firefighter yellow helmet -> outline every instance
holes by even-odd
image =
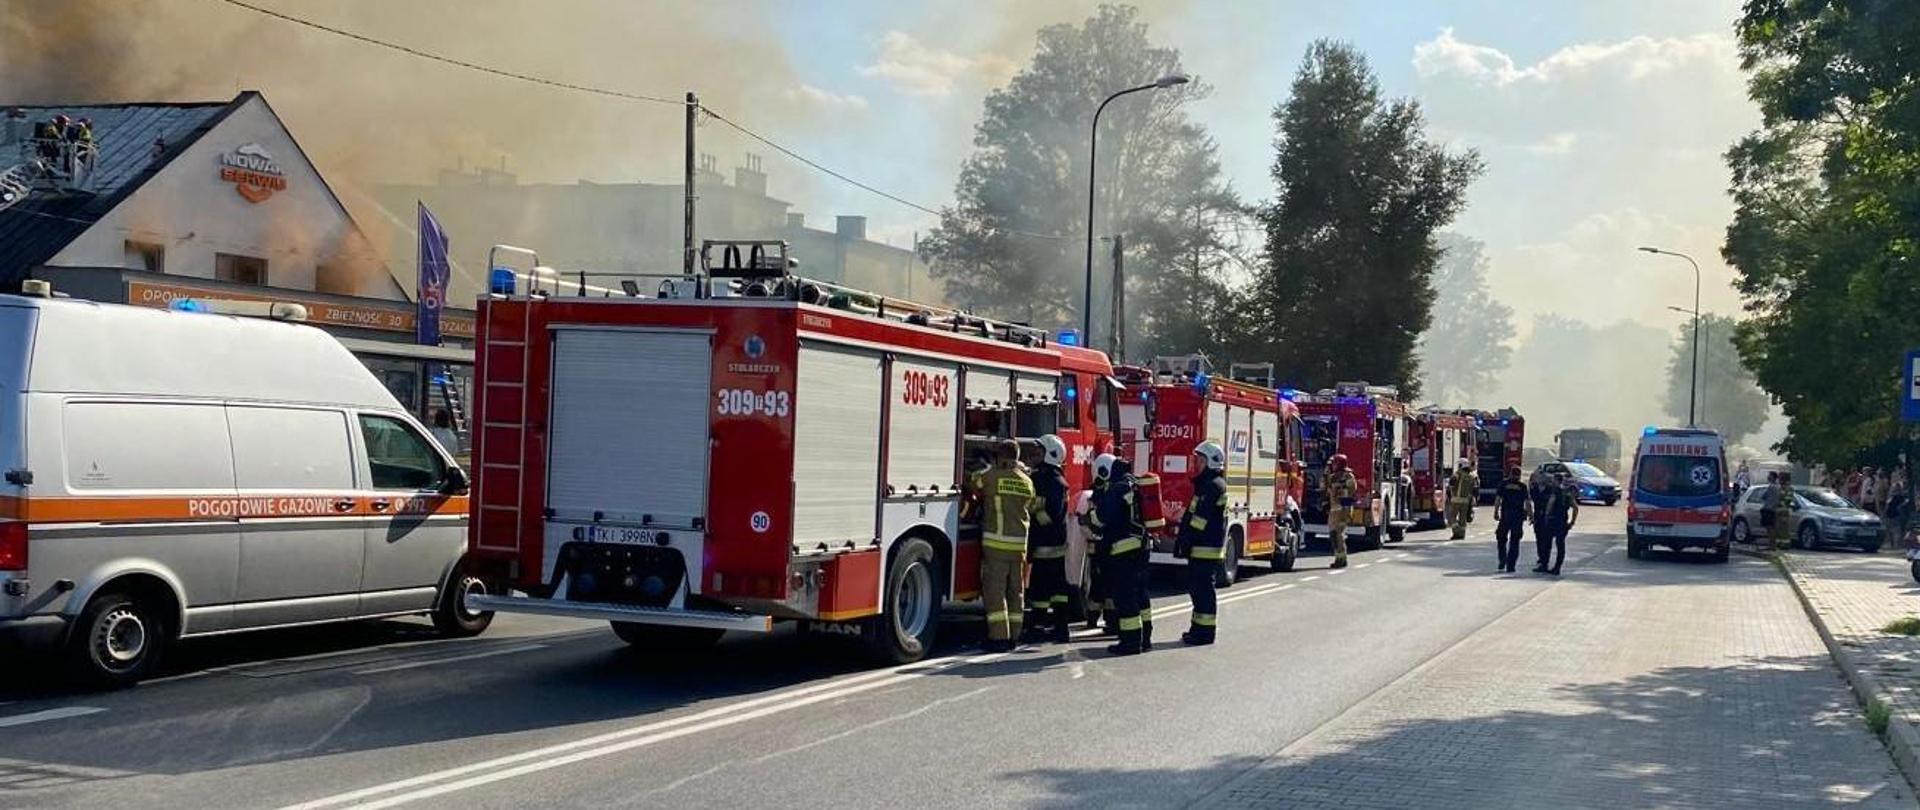
[[[1096,457],[1093,463],[1095,479],[1103,481],[1110,479],[1113,467],[1117,460],[1116,456],[1110,453],[1103,453]]]
[[[1193,454],[1201,458],[1203,464],[1207,469],[1218,470],[1224,470],[1226,463],[1226,456],[1222,447],[1216,442],[1209,441],[1201,443],[1194,448]]]
[[[1039,443],[1043,451],[1043,457],[1044,463],[1055,466],[1063,466],[1067,458],[1068,450],[1066,444],[1055,434],[1046,434],[1039,438]]]

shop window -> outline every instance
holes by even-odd
[[[164,272],[164,246],[160,244],[126,239],[124,243],[124,267],[156,273]]]
[[[265,285],[267,281],[267,260],[260,258],[235,254],[215,253],[215,278],[221,281],[252,285]]]

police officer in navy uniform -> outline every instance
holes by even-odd
[[[1031,477],[1041,503],[1034,513],[1029,542],[1030,574],[1027,592],[1029,612],[1023,642],[1032,643],[1048,640],[1061,644],[1069,640],[1069,584],[1066,578],[1068,486],[1062,466],[1068,453],[1065,443],[1056,435],[1048,434],[1039,439],[1044,458]]]
[[[1190,645],[1206,645],[1215,642],[1217,623],[1216,578],[1220,576],[1225,554],[1226,509],[1229,501],[1229,493],[1223,472],[1226,461],[1224,450],[1218,443],[1207,441],[1195,447],[1193,454],[1199,462],[1199,471],[1192,479],[1192,496],[1181,521],[1176,540],[1176,556],[1186,556],[1188,563],[1189,594],[1192,601],[1191,627],[1182,636],[1182,641]]]
[[[1564,559],[1566,537],[1577,520],[1578,510],[1578,491],[1566,470],[1554,472],[1547,499],[1546,514],[1540,523],[1545,531],[1540,552],[1542,560],[1536,572],[1559,576]],[[1552,545],[1554,555],[1550,568],[1547,564],[1548,543]]]
[[[1495,505],[1497,569],[1504,572],[1514,572],[1527,519],[1532,515],[1532,496],[1529,486],[1521,480],[1521,469],[1517,466],[1512,466],[1496,492]]]
[[[1105,466],[1107,485],[1095,511],[1100,533],[1099,550],[1113,605],[1118,643],[1107,648],[1109,653],[1119,656],[1138,654],[1151,648],[1150,606],[1146,599],[1144,570],[1147,564],[1146,533],[1138,502],[1138,493],[1129,463],[1104,453],[1096,461],[1096,476]]]

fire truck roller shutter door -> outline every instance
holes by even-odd
[[[1276,476],[1281,447],[1279,417],[1277,413],[1255,411],[1252,418],[1253,429],[1250,472],[1251,482],[1249,502],[1253,516],[1272,516],[1276,510]]]
[[[554,337],[547,506],[557,521],[592,522],[597,511],[608,521],[639,525],[651,515],[651,526],[686,529],[705,517],[709,418],[714,406],[711,391],[711,333],[702,330],[558,329]],[[557,554],[558,542],[548,543],[548,555]]]
[[[794,516],[793,541],[803,552],[824,544],[831,550],[852,542],[857,548],[875,539],[879,482],[879,433],[883,378],[881,356],[876,352],[833,347],[803,342],[798,361],[795,400]]]
[[[901,357],[892,364],[892,388],[890,399],[887,476],[888,494],[892,497],[923,496],[934,494],[944,497],[957,494],[955,457],[957,445],[954,435],[958,412],[957,365],[925,361]]]
[[[1015,395],[1017,403],[1050,404],[1057,402],[1058,378],[1024,373],[1018,373],[1015,378]]]
[[[982,410],[999,410],[1013,408],[1012,374],[1005,369],[991,367],[971,366],[964,370],[964,392],[967,408]]]

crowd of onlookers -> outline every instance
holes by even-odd
[[[1892,529],[1897,530],[1909,508],[1909,486],[1906,471],[1901,467],[1879,468],[1864,466],[1856,469],[1828,468],[1821,483],[1860,507],[1881,517]]]

